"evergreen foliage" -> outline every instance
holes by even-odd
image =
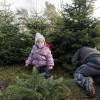
[[[59,64],[69,70],[74,68],[70,68],[71,60],[73,55],[77,49],[82,47],[84,46],[95,47],[98,41],[97,40],[98,35],[95,28],[96,26],[96,20],[92,17],[94,1],[96,0],[73,0],[72,4],[67,4],[67,2],[62,13],[62,18],[61,16],[60,22],[63,23],[59,25],[59,29],[52,33],[47,37],[50,42],[52,45],[52,49],[55,60],[57,64]],[[74,67],[75,69],[75,66]],[[71,71],[72,73],[72,70]]]
[[[57,79],[53,79],[52,77],[48,79],[45,79],[42,74],[38,74],[37,70],[34,67],[32,74],[33,75],[26,75],[25,73],[24,78],[25,79],[21,79],[17,77],[17,78],[16,82],[18,82],[14,85],[9,86],[6,92],[5,94],[4,92],[4,99],[2,100],[57,100],[61,97],[69,96],[70,94],[70,90],[67,86],[66,84],[68,83],[62,78]]]
[[[20,33],[19,28],[19,24],[16,22],[14,14],[12,12],[6,11],[6,12],[1,10],[0,13],[0,65],[10,64],[17,63],[23,63],[21,62],[25,59],[28,49],[29,51],[29,45],[32,45],[32,39],[30,37],[25,35],[24,33]]]

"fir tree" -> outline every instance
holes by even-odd
[[[70,89],[66,86],[67,82],[62,79],[64,78],[55,79],[51,78],[47,79],[44,78],[42,74],[38,74],[38,73],[35,68],[32,73],[32,75],[24,75],[24,79],[17,78],[17,80],[15,81],[17,81],[16,85],[13,85],[9,86],[5,94],[4,95],[4,100],[58,100],[58,98],[63,97],[70,95]]]

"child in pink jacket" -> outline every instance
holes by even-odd
[[[53,69],[54,63],[53,57],[50,50],[46,45],[46,44],[44,36],[39,33],[36,33],[35,40],[35,44],[32,49],[30,54],[29,55],[29,56],[25,63],[26,63],[25,66],[28,66],[29,64],[33,65],[37,68],[40,73],[44,73],[44,77],[47,78],[48,78],[48,74],[49,70]]]

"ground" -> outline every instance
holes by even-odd
[[[66,99],[60,99],[63,100],[100,100],[100,95],[99,97],[100,90],[100,86],[96,86],[95,89],[96,87],[96,94],[95,98],[88,98],[85,94],[85,93],[74,81],[72,76],[68,74],[67,70],[64,70],[66,69],[59,67],[55,67],[57,68],[53,68],[55,69],[53,70],[49,73],[55,77],[53,78],[64,77],[64,79],[68,81],[68,82],[67,86],[69,87],[71,91],[71,95],[70,97],[66,97]],[[15,82],[16,76],[22,77],[24,73],[25,75],[25,73],[30,74],[31,72],[31,71],[27,69],[24,65],[14,65],[12,66],[0,67],[0,89],[1,91],[6,90],[6,89],[10,84],[14,84]]]

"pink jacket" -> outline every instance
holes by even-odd
[[[47,46],[45,46],[42,48],[41,49],[37,48],[38,47],[34,45],[28,58],[26,61],[26,64],[31,64],[39,67],[44,66],[45,66],[45,65],[49,67],[50,66],[54,67],[52,66],[54,66],[54,62],[53,57],[50,50]]]

